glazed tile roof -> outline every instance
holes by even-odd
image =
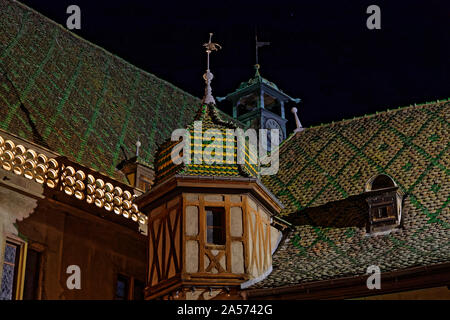
[[[169,140],[160,147],[156,157],[156,183],[159,183],[177,174],[182,175],[215,176],[256,177],[258,174],[258,169],[256,164],[251,164],[257,162],[256,154],[251,154],[246,145],[245,154],[245,164],[237,164],[237,138],[233,135],[227,135],[227,130],[230,129],[234,130],[242,126],[234,120],[225,117],[212,105],[202,105],[198,110],[197,114],[194,120],[202,124],[201,131],[196,129],[193,122],[186,127],[190,137],[191,163],[187,164],[182,163],[177,165],[172,161],[171,153],[173,149],[179,142]],[[210,164],[205,159],[205,154],[206,148],[221,145],[223,158]],[[196,163],[195,158],[198,154],[195,149],[195,146],[199,146],[195,137],[196,133],[202,139],[201,146],[202,160]],[[231,155],[233,160],[227,161],[227,155]],[[208,134],[219,135],[217,136],[208,136]]]
[[[140,160],[146,163],[153,163],[157,144],[163,142],[175,128],[183,127],[192,121],[199,104],[200,100],[163,80],[130,64],[108,52],[78,37],[61,26],[22,4],[8,0],[0,0],[0,128],[43,146],[97,171],[124,181],[123,177],[114,168],[124,157],[122,147],[129,158],[135,154],[135,144],[139,137],[141,143]]]
[[[280,146],[280,169],[277,176],[263,176],[263,182],[282,201],[286,208],[282,212],[283,217],[289,221],[295,221],[295,228],[274,255],[273,272],[264,280],[253,287],[275,287],[355,275],[365,275],[368,265],[379,265],[382,272],[410,267],[450,261],[450,185],[449,181],[450,171],[449,135],[450,123],[450,104],[447,100],[439,102],[401,108],[368,116],[310,128],[291,136]],[[368,214],[367,202],[362,200],[365,184],[373,176],[382,173],[390,175],[406,195],[403,208],[403,227],[387,235],[367,236],[364,221]]]

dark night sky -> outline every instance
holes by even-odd
[[[254,30],[257,25],[259,41],[270,41],[271,45],[260,49],[261,75],[278,85],[286,94],[301,98],[300,118],[304,126],[339,120],[396,107],[450,97],[450,58],[450,1],[280,1],[149,1],[21,0],[24,3],[65,26],[67,17],[66,8],[72,3],[81,7],[82,28],[75,33],[136,65],[174,84],[198,97],[203,95],[203,75],[205,67],[205,55],[201,45],[208,40],[208,32],[214,32],[213,41],[221,44],[224,49],[212,55],[213,91],[214,96],[222,96],[236,89],[241,81],[248,80],[254,73]],[[366,25],[366,7],[376,3],[381,9],[381,30],[367,30]]]

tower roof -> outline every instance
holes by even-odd
[[[247,81],[241,82],[240,86],[234,91],[230,93],[224,97],[217,97],[218,102],[228,99],[233,100],[233,98],[242,96],[246,95],[251,92],[256,90],[262,88],[266,89],[266,93],[273,95],[280,99],[284,101],[291,101],[297,103],[299,103],[301,100],[297,98],[293,98],[285,93],[274,83],[261,76],[259,71],[260,67],[257,63],[255,66],[255,75]]]
[[[195,118],[194,122],[187,126],[186,131],[190,134],[189,145],[191,154],[190,163],[175,164],[172,160],[171,154],[173,149],[179,142],[168,140],[160,146],[156,156],[156,182],[157,184],[175,175],[200,176],[252,177],[257,177],[258,173],[258,166],[250,163],[256,162],[256,154],[250,153],[246,144],[245,149],[245,164],[237,164],[237,139],[233,131],[238,128],[237,122],[224,118],[215,106],[211,104],[203,104],[199,109]],[[206,149],[214,144],[222,147],[223,153],[218,162],[210,163],[204,159]],[[193,160],[200,155],[202,160],[198,163]],[[194,147],[199,146],[199,141],[202,149],[198,150]],[[216,149],[210,154],[213,154],[218,150]],[[231,157],[233,161],[226,160]],[[201,127],[196,125],[201,124]]]

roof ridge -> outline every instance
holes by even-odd
[[[342,123],[346,121],[351,121],[364,118],[369,118],[383,114],[385,114],[391,112],[396,112],[409,109],[422,107],[432,105],[443,103],[450,102],[450,98],[439,100],[424,103],[404,106],[401,106],[393,109],[389,109],[381,111],[376,111],[375,113],[367,114],[361,116],[357,116],[350,119],[344,119],[321,124],[305,128],[306,130],[310,129],[323,127],[332,125]],[[295,132],[290,135],[295,136]],[[290,139],[290,137],[286,140]]]
[[[17,0],[9,0],[12,2],[23,8],[25,10],[27,10],[37,15],[42,18],[49,23],[59,28],[64,32],[70,35],[88,45],[102,51],[106,54],[123,62],[127,65],[143,73],[155,78],[160,81],[176,90],[178,90],[185,94],[190,96],[195,99],[201,99],[196,97],[190,93],[159,77],[154,74],[139,67],[121,57],[90,41],[71,31],[67,29],[61,24],[60,24],[41,13]]]

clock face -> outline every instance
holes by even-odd
[[[283,131],[281,127],[277,121],[273,119],[268,119],[265,123],[265,128],[268,129],[278,129],[279,131],[279,144],[283,139]],[[270,144],[270,130],[268,133],[268,141]]]

